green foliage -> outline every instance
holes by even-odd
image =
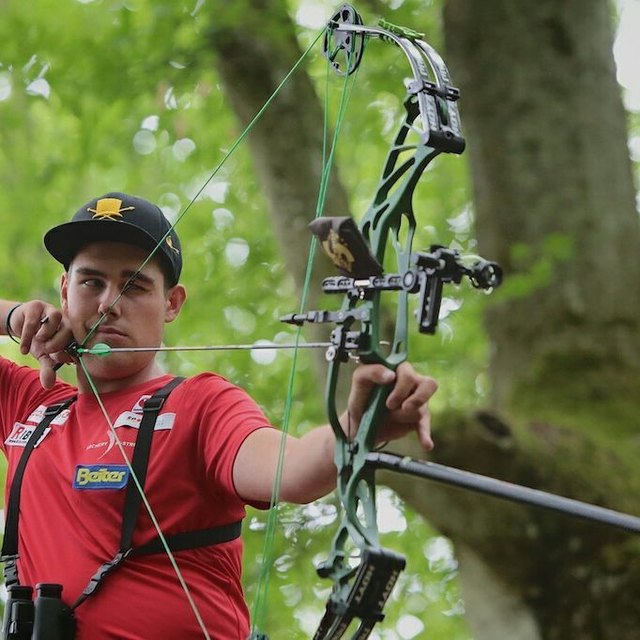
[[[494,304],[507,299],[526,298],[535,291],[550,285],[564,263],[572,259],[574,240],[566,234],[555,233],[545,237],[539,249],[523,243],[515,244],[511,247],[511,258],[510,262],[513,269],[504,285],[497,291],[493,300]]]

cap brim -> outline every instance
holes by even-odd
[[[57,226],[48,231],[44,237],[44,243],[46,248],[53,257],[67,268],[80,249],[89,244],[96,242],[120,242],[137,246],[151,251],[156,247],[157,243],[155,239],[140,227],[124,222],[89,220],[84,220],[65,223]]]

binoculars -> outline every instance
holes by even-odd
[[[36,596],[32,598],[33,590],[31,586],[15,585],[8,586],[8,597],[5,607],[1,635],[1,640],[73,640],[75,633],[75,621],[72,610],[63,603],[61,597],[63,585],[51,583],[38,583],[36,587]]]

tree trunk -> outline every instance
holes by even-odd
[[[577,0],[528,2],[448,0],[445,15],[447,51],[454,79],[462,88],[461,112],[469,143],[477,217],[477,235],[481,251],[502,263],[510,281],[501,300],[492,307],[487,326],[494,347],[491,365],[496,406],[526,407],[528,415],[544,413],[544,405],[592,416],[594,397],[602,402],[602,417],[613,417],[635,427],[637,404],[621,403],[621,395],[633,398],[639,381],[640,349],[638,322],[640,315],[640,236],[626,135],[626,124],[612,53],[612,33],[609,4],[602,0]]]
[[[295,72],[250,132],[247,139],[253,161],[262,186],[281,251],[298,286],[302,290],[308,254],[308,243],[302,244],[299,239],[312,239],[307,226],[314,216],[322,173],[323,123],[322,108],[310,78],[303,67]],[[280,1],[253,0],[249,3],[219,4],[209,34],[209,42],[217,57],[216,67],[224,85],[224,91],[242,127],[246,126],[260,110],[302,54],[285,5]],[[326,210],[335,215],[349,215],[349,205],[345,190],[334,170],[331,176],[331,189],[327,192]],[[316,269],[316,278],[310,289],[311,301],[320,291],[320,270]],[[242,19],[239,23],[236,16],[243,6]]]

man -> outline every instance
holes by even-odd
[[[66,604],[75,604],[97,569],[115,557],[122,544],[125,494],[132,480],[120,449],[134,457],[146,401],[173,379],[160,368],[153,352],[117,352],[102,358],[65,351],[72,342],[88,348],[101,342],[113,348],[155,347],[161,345],[164,324],[176,319],[187,296],[179,280],[183,259],[179,239],[156,205],[124,193],[110,193],[83,205],[70,222],[51,229],[45,236],[46,249],[63,265],[60,308],[38,300],[21,303],[0,300],[0,318],[7,333],[39,361],[39,372],[0,358],[0,418],[10,486],[26,444],[49,406],[78,396],[52,419],[31,454],[20,485],[17,573],[21,584],[61,583]],[[223,532],[244,517],[245,505],[266,506],[277,470],[281,437],[246,393],[214,373],[205,373],[178,384],[151,421],[152,445],[143,489],[165,536],[192,532]],[[99,582],[101,587],[76,607],[77,638],[96,640],[111,638],[199,638],[204,636],[165,553],[132,554]],[[219,542],[199,545],[189,543],[174,554],[209,636],[221,640],[245,640],[249,632],[248,613],[240,585],[241,540],[225,534]],[[381,366],[361,366],[354,374],[347,413],[340,419],[344,427],[355,428],[375,384],[394,384],[387,402],[388,416],[379,437],[382,442],[416,430],[423,447],[432,448],[426,403],[436,389],[434,380],[420,376],[406,363],[395,373]],[[329,492],[335,487],[334,434],[327,424],[298,437],[286,437],[280,499],[297,503],[309,502]],[[158,537],[147,511],[136,508],[131,545],[138,550]],[[55,369],[60,362],[76,363],[77,389],[56,379]]]

